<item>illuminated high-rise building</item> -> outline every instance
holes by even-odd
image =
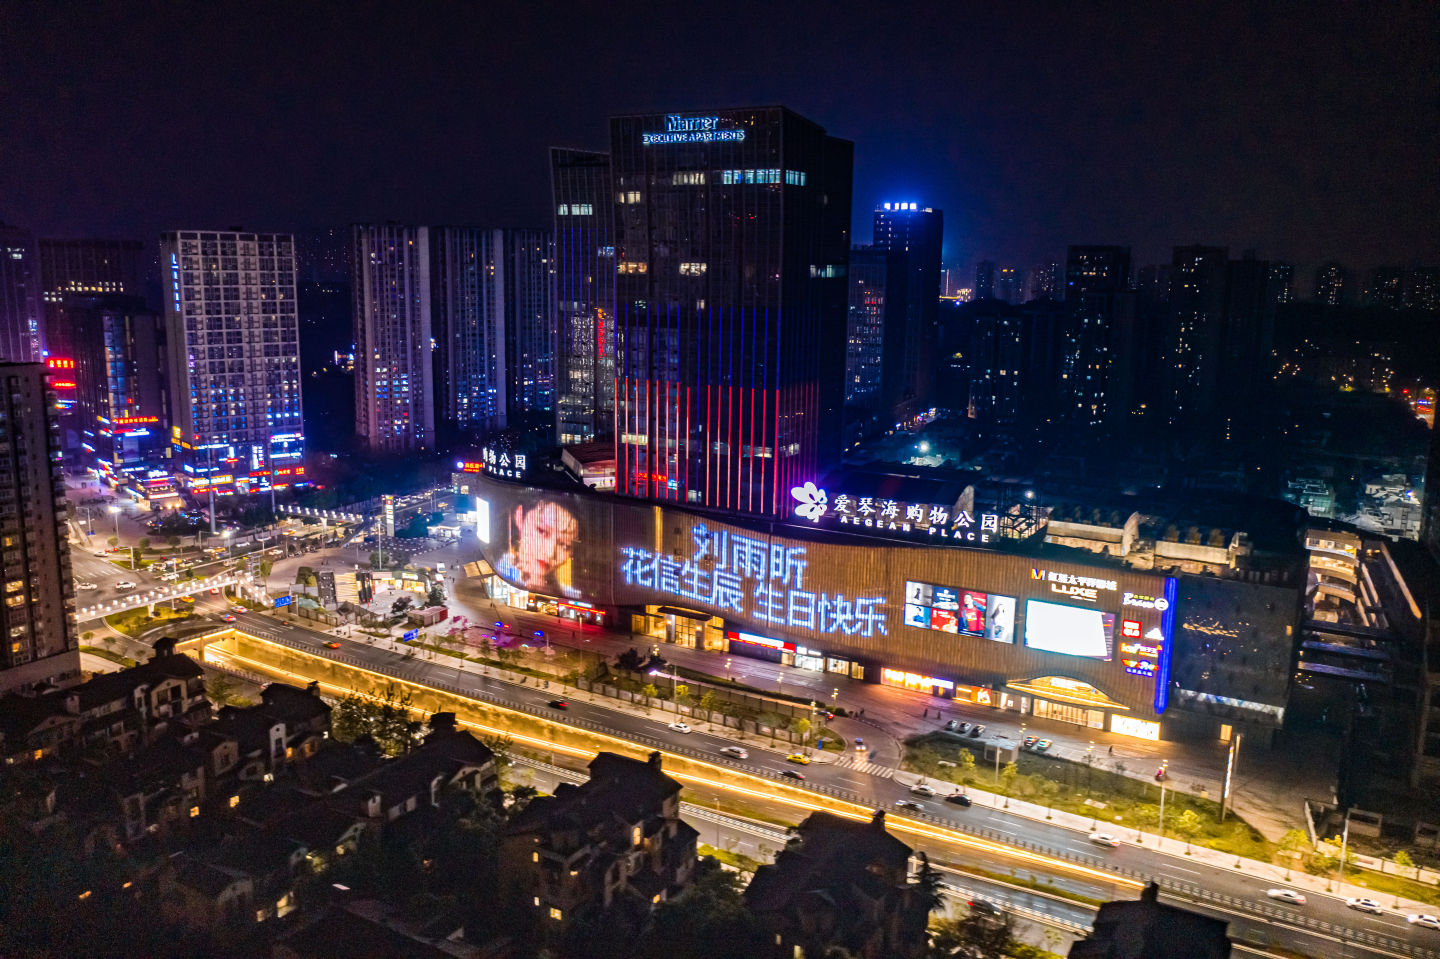
[[[1351,292],[1351,281],[1349,271],[1339,263],[1331,261],[1317,268],[1314,289],[1314,299],[1320,303],[1332,306],[1344,305],[1349,299]]]
[[[993,261],[987,260],[982,260],[977,265],[976,269],[973,299],[977,300],[995,297],[995,286],[997,267]]]
[[[611,118],[611,159],[614,219],[617,492],[771,515],[786,509],[790,490],[839,457],[842,416],[852,158],[852,144],[829,136],[822,127],[781,106],[717,110],[704,114],[639,115]]]
[[[1128,381],[1117,359],[1133,309],[1133,298],[1126,298],[1130,267],[1130,248],[1121,246],[1071,246],[1066,263],[1066,321],[1061,354],[1061,384],[1062,418],[1078,426],[1095,427],[1105,426],[1124,413],[1129,406]]]
[[[848,276],[849,292],[844,399],[846,423],[845,436],[847,450],[856,441],[895,427],[895,402],[906,393],[905,371],[906,365],[905,346],[907,322],[907,258],[904,252],[865,247],[851,249]]]
[[[614,334],[616,264],[613,231],[614,194],[611,183],[609,154],[557,147],[551,151],[552,198],[554,209],[554,291],[551,299],[555,317],[555,400],[557,439],[565,445],[610,439],[613,435],[615,403],[615,367]]]
[[[355,225],[352,232],[356,421],[356,435],[363,448],[372,453],[403,453],[433,448],[435,440],[434,331],[432,324],[431,231],[425,226],[385,225]]]
[[[46,685],[63,685],[79,678],[80,664],[74,608],[75,600],[67,537],[63,474],[54,404],[44,364],[0,363],[0,478],[0,564],[3,568],[6,600],[0,607],[0,693],[29,690]]]
[[[175,464],[183,483],[193,492],[216,494],[257,491],[305,483],[304,446],[294,247],[291,234],[230,231],[181,230],[162,234],[161,244],[171,437]]]
[[[0,223],[0,361],[17,362],[40,362],[45,354],[42,321],[41,277],[34,238],[30,231]]]
[[[43,321],[47,355],[68,359],[74,352],[73,329],[67,324],[60,308],[67,297],[127,296],[143,297],[141,261],[143,246],[139,240],[99,239],[42,239],[38,243],[38,250],[43,301]]]
[[[1041,299],[1064,300],[1065,273],[1063,265],[1058,263],[1045,263],[1036,266],[1029,272],[1026,299],[1030,301]]]

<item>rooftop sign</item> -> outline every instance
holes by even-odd
[[[687,116],[672,114],[665,116],[665,132],[648,132],[642,134],[642,146],[670,144],[722,142],[736,142],[745,140],[745,131],[741,129],[719,129],[720,116]]]

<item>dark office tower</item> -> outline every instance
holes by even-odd
[[[429,228],[389,224],[353,226],[352,235],[355,364],[356,434],[362,446],[371,453],[403,453],[432,448],[435,440],[430,253]]]
[[[439,418],[463,435],[474,435],[502,429],[506,426],[506,346],[503,290],[504,280],[502,231],[460,227],[438,227],[430,231],[432,328],[437,348],[436,357]]]
[[[1132,330],[1132,342],[1126,345],[1135,362],[1134,384],[1128,414],[1137,421],[1159,423],[1168,419],[1169,380],[1166,376],[1166,355],[1170,317],[1170,292],[1173,269],[1169,264],[1141,267],[1136,271],[1135,292],[1135,320]]]
[[[853,146],[783,107],[758,107],[689,114],[612,117],[611,156],[615,199],[617,492],[769,514],[786,510],[790,491],[839,455],[842,420],[851,180]]]
[[[993,261],[983,260],[977,263],[973,299],[977,300],[995,297],[995,288],[997,268]]]
[[[874,247],[878,250],[905,253],[906,284],[904,308],[904,340],[900,350],[900,361],[903,365],[898,393],[886,389],[883,411],[893,422],[902,422],[927,411],[934,405],[934,391],[941,255],[943,232],[943,211],[908,203],[886,203],[875,210],[873,224]]]
[[[40,362],[45,356],[42,321],[42,286],[35,241],[29,231],[0,223],[0,361],[19,362]]]
[[[1381,267],[1372,271],[1364,292],[1367,305],[1379,306],[1397,310],[1403,308],[1406,271],[1398,267]]]
[[[44,683],[60,685],[78,677],[80,666],[74,610],[74,598],[64,504],[64,484],[52,395],[47,386],[47,370],[42,364],[0,364],[0,480],[0,535],[7,601],[0,607],[0,625],[5,640],[0,652],[0,693],[30,689]]]
[[[1314,298],[1317,302],[1332,306],[1344,305],[1350,295],[1350,280],[1348,271],[1340,264],[1332,261],[1321,266],[1316,272]]]
[[[1431,310],[1440,309],[1440,272],[1433,268],[1419,268],[1407,270],[1403,297],[1403,309]]]
[[[507,229],[494,231],[501,259],[497,270],[498,286],[497,294],[504,310],[507,386],[507,414],[509,426],[544,430],[549,436],[555,433],[555,312],[553,308],[553,240],[549,231],[533,229]]]
[[[185,230],[162,234],[161,257],[167,274],[164,313],[172,444],[179,472],[192,493],[252,492],[304,483],[304,442],[293,238],[288,234]]]
[[[994,284],[995,298],[1012,305],[1017,305],[1024,301],[1023,277],[1014,267],[1001,267],[997,270]]]
[[[1216,392],[1212,406],[1224,416],[1216,425],[1225,427],[1224,439],[1232,439],[1237,435],[1236,428],[1246,415],[1257,411],[1266,397],[1275,374],[1273,353],[1275,314],[1273,265],[1247,252],[1243,258],[1227,263],[1225,311],[1219,339],[1220,362],[1216,374]]]
[[[906,392],[906,361],[905,350],[908,282],[906,253],[859,246],[851,250],[849,265],[849,312],[846,345],[845,405],[846,409],[846,449],[856,441],[894,427],[901,417],[897,410]]]
[[[1066,327],[1062,350],[1060,392],[1062,419],[1078,426],[1099,427],[1125,415],[1130,401],[1131,372],[1116,362],[1116,349],[1133,315],[1133,297],[1126,297],[1130,263],[1130,248],[1121,246],[1071,246],[1068,251],[1066,267]]]
[[[553,147],[551,154],[552,197],[554,210],[554,303],[557,340],[555,363],[557,437],[561,444],[576,444],[612,437],[614,426],[615,394],[614,334],[616,265],[612,218],[614,206],[609,154]]]
[[[1277,306],[1289,303],[1293,300],[1293,288],[1294,266],[1289,263],[1272,261],[1270,265],[1270,294],[1271,302]]]
[[[1028,280],[1027,300],[1049,299],[1064,300],[1064,270],[1062,265],[1057,263],[1046,263],[1034,267],[1030,272]]]
[[[343,227],[330,227],[296,234],[297,276],[300,283],[331,284],[348,283],[351,277],[350,260],[351,230]]]
[[[59,307],[67,296],[90,297],[112,295],[143,297],[141,258],[143,246],[139,240],[84,239],[80,240],[40,239],[38,243],[41,282],[43,294],[43,328],[48,357],[71,358],[75,352],[73,330],[67,327]]]

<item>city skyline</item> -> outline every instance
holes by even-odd
[[[144,7],[91,14],[83,31],[63,13],[6,13],[14,33],[34,37],[5,68],[17,108],[0,121],[16,176],[29,186],[4,209],[4,218],[43,236],[154,236],[176,222],[239,223],[256,230],[304,230],[364,221],[457,222],[543,227],[549,220],[549,147],[603,148],[606,116],[781,102],[857,143],[853,239],[866,242],[869,208],[900,197],[947,210],[944,262],[963,271],[984,257],[1018,267],[1055,260],[1073,243],[1129,244],[1135,264],[1164,263],[1172,246],[1206,242],[1296,264],[1306,286],[1315,266],[1335,258],[1358,270],[1436,260],[1436,124],[1421,91],[1435,71],[1440,21],[1434,9],[1257,11],[1230,4],[1207,16],[1165,10],[1121,30],[1097,15],[1039,7],[1032,18],[969,9],[947,19],[810,16],[804,9],[729,16],[712,30],[679,28],[663,14],[592,23],[588,13],[514,18],[505,48],[491,53],[492,68],[476,72],[462,40],[479,26],[462,17],[336,16],[322,8],[281,20],[259,16],[222,28],[200,14],[155,15]],[[852,77],[843,64],[872,34],[902,37],[883,84]],[[368,51],[398,31],[414,38],[413,48],[402,49],[383,89],[375,89],[349,51]],[[88,37],[126,35],[134,54],[83,80]],[[305,54],[261,76],[243,54],[261,35]],[[85,151],[90,137],[159,137],[184,151]],[[788,58],[781,39],[792,16],[827,58]],[[646,50],[648,67],[678,79],[662,93],[642,85],[622,50]],[[1020,44],[1040,69],[1018,78],[1006,48]],[[557,64],[546,84],[523,82],[537,61]],[[416,159],[398,179],[388,165],[401,154]],[[481,109],[453,113],[466,94]],[[374,128],[376,149],[354,151]],[[231,128],[252,131],[235,150]],[[57,168],[49,159],[57,150],[74,161]],[[589,82],[595,62],[610,82]],[[553,48],[586,54],[554,59]]]

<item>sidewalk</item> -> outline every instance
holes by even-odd
[[[1371,898],[1386,904],[1398,912],[1430,912],[1435,908],[1432,904],[1394,897],[1363,887],[1311,875],[1302,869],[1288,870],[1282,866],[1244,858],[1171,838],[1162,838],[1154,833],[1108,823],[1101,817],[1085,817],[1052,809],[1023,800],[1005,797],[971,786],[963,789],[977,805],[987,805],[1014,815],[1037,821],[1044,821],[1088,835],[1097,832],[1110,834],[1123,845],[1147,846],[1169,855],[1189,858],[1220,869],[1234,869],[1242,874],[1307,893],[1338,898]],[[926,778],[919,774],[904,771],[895,773],[894,781],[908,787]]]

